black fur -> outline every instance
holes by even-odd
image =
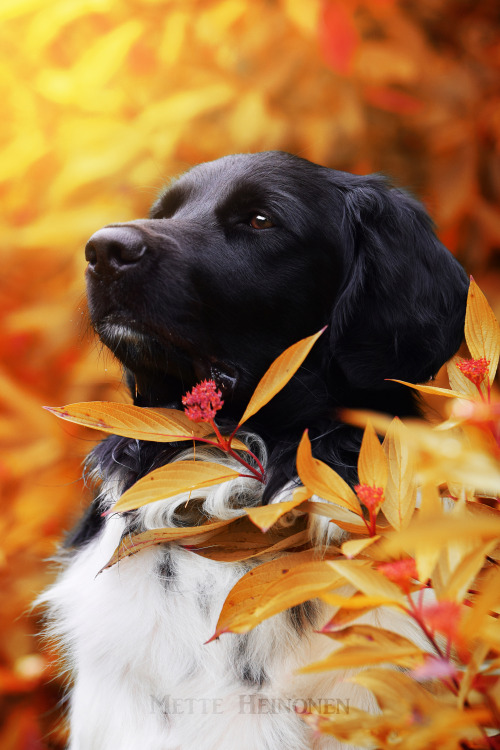
[[[230,156],[194,168],[170,185],[152,206],[150,219],[108,226],[91,237],[86,249],[89,309],[93,326],[100,337],[124,365],[136,405],[181,407],[181,396],[201,379],[214,377],[225,394],[219,422],[226,428],[236,423],[265,369],[287,346],[329,325],[290,384],[245,425],[265,439],[269,454],[266,501],[295,475],[295,452],[304,429],[309,428],[315,456],[327,462],[351,483],[355,483],[360,431],[337,420],[339,407],[362,407],[402,416],[418,415],[418,405],[411,390],[390,382],[386,378],[425,382],[458,350],[462,339],[468,282],[465,272],[435,236],[431,221],[420,203],[379,175],[358,176],[328,169],[282,152]],[[120,466],[124,489],[153,468],[168,462],[183,446],[147,443],[110,436],[95,450],[91,461],[102,475]],[[89,541],[101,523],[92,510],[85,525],[70,541],[74,546]],[[272,226],[257,229],[252,218],[259,214],[271,218]]]

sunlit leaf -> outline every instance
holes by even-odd
[[[423,661],[423,653],[416,645],[404,646],[393,645],[389,647],[385,644],[382,646],[375,642],[370,645],[359,645],[342,647],[335,651],[323,660],[308,665],[300,669],[299,673],[304,674],[342,669],[357,668],[375,664],[394,664],[405,667],[415,667]]]
[[[251,521],[262,531],[266,531],[281,518],[286,514],[292,511],[304,501],[301,497],[289,501],[251,508],[247,508],[246,512]]]
[[[380,573],[365,565],[361,565],[356,561],[331,561],[327,563],[339,574],[353,585],[361,592],[367,596],[381,597],[401,605],[406,606],[407,602],[405,596],[399,588]]]
[[[325,330],[324,327],[321,331],[294,344],[288,348],[273,362],[259,382],[239,423],[241,425],[258,411],[274,397],[290,380],[308,355],[314,344]]]
[[[468,589],[475,578],[482,568],[486,557],[498,545],[498,539],[495,539],[475,550],[462,559],[460,563],[454,571],[443,591],[440,594],[440,599],[447,600],[454,600],[458,602],[462,602],[467,593]]]
[[[388,460],[388,478],[385,493],[385,500],[382,506],[382,511],[391,525],[397,530],[407,527],[412,517],[416,502],[417,489],[415,479],[415,471],[414,462],[409,447],[407,437],[407,429],[399,419],[395,417],[387,431],[383,446]]]
[[[149,473],[138,481],[122,495],[112,508],[112,512],[122,512],[135,509],[158,500],[163,500],[181,493],[193,491],[229,481],[238,477],[240,473],[221,464],[205,461],[197,461],[187,460],[165,465]]]
[[[475,385],[461,372],[456,364],[465,361],[462,357],[455,355],[446,365],[451,390],[462,393],[467,397],[471,399],[476,399],[478,396],[478,391]]]
[[[344,555],[348,558],[354,558],[364,550],[371,545],[381,537],[379,535],[376,535],[363,539],[348,540],[342,544],[341,550]]]
[[[193,423],[183,412],[172,409],[158,409],[138,407],[133,405],[107,402],[88,402],[71,404],[63,407],[44,407],[49,411],[62,419],[106,432],[127,437],[158,442],[171,442],[185,440],[191,440],[195,437],[205,437],[212,432],[212,427],[206,422]]]
[[[395,379],[390,379],[393,381],[409,387],[423,393],[427,393],[433,395],[439,395],[454,398],[468,398],[466,394],[454,390],[433,386],[429,386],[417,384]]]
[[[345,583],[345,579],[329,567],[327,560],[314,560],[317,552],[311,550],[282,557],[253,569],[240,579],[230,592],[223,606],[213,638],[225,632],[235,632],[242,633],[250,630],[263,620],[277,613],[315,597],[320,592],[338,587]]]
[[[324,500],[328,500],[344,507],[360,516],[363,515],[357,498],[354,493],[344,480],[326,464],[312,456],[311,445],[307,432],[305,432],[301,440],[297,453],[297,470],[299,477],[305,486],[315,494]]]
[[[376,434],[371,423],[372,422],[368,422],[364,432],[358,462],[358,472],[360,483],[385,489],[388,474],[387,461],[384,451]]]
[[[494,314],[483,293],[471,277],[468,295],[465,325],[465,337],[470,353],[474,359],[484,358],[489,361],[489,382],[492,383],[497,369],[500,350],[500,329]]]

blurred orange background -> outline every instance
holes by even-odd
[[[70,527],[88,499],[80,480],[81,462],[96,436],[52,418],[40,407],[94,399],[125,400],[117,365],[97,348],[87,330],[84,301],[84,245],[89,235],[103,224],[143,217],[163,182],[196,163],[233,152],[283,149],[335,168],[358,172],[384,171],[424,200],[436,221],[441,238],[472,273],[500,314],[500,12],[494,0],[11,0],[2,0],[0,7],[0,183],[1,207],[0,476],[2,507],[0,518],[0,746],[5,750],[32,750],[63,747],[64,735],[59,719],[60,682],[36,639],[37,619],[29,610],[31,601],[53,576],[47,560],[64,530]]]

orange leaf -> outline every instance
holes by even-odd
[[[294,344],[285,350],[271,365],[258,384],[239,423],[240,426],[264,406],[284,387],[293,376],[308,355],[314,344],[326,328],[321,331]]]
[[[210,437],[214,432],[210,424],[202,422],[196,423],[190,420],[184,412],[175,409],[139,407],[133,405],[108,402],[83,402],[60,407],[43,407],[61,419],[105,432],[126,437],[157,442],[176,442]],[[233,449],[248,451],[248,449],[240,440],[233,438],[231,445]]]
[[[406,646],[393,646],[388,648],[387,645],[380,646],[377,642],[370,645],[358,646],[360,645],[342,647],[332,653],[325,659],[311,664],[297,671],[302,674],[349,668],[362,667],[373,664],[388,663],[406,667],[414,667],[423,661],[423,653],[416,645]]]
[[[306,430],[301,440],[297,453],[297,469],[299,477],[304,485],[316,495],[344,507],[360,516],[363,515],[357,498],[354,493],[344,480],[326,464],[312,456],[310,441]]]
[[[336,561],[327,562],[331,567],[353,585],[361,592],[367,596],[381,597],[389,600],[395,604],[407,605],[406,599],[400,588],[390,581],[384,576],[368,566],[357,561]]]
[[[316,560],[317,550],[309,550],[282,557],[254,568],[239,580],[230,592],[222,608],[213,639],[225,632],[245,633],[262,621],[286,609],[316,597],[318,593],[341,585],[346,582],[341,576],[330,568],[326,560]]]
[[[480,548],[475,550],[463,558],[451,576],[445,587],[439,594],[440,599],[462,602],[474,580],[484,565],[486,556],[490,554],[498,544],[498,540],[496,538]]]
[[[489,382],[492,383],[496,373],[500,351],[500,329],[494,314],[483,293],[471,277],[468,295],[465,323],[465,337],[470,353],[474,359],[484,358],[489,361]]]
[[[389,379],[393,381],[407,386],[420,392],[444,396],[452,398],[472,398],[472,396],[468,396],[463,393],[454,390],[431,386],[410,383],[408,382],[395,379]]]
[[[208,423],[194,423],[181,411],[170,409],[158,409],[138,407],[133,405],[107,402],[86,402],[72,404],[62,407],[43,407],[62,419],[105,432],[132,438],[149,440],[157,442],[170,442],[182,440],[191,440],[195,436],[204,436],[213,431]]]
[[[151,472],[137,482],[123,494],[112,508],[112,512],[122,512],[135,509],[156,501],[165,499],[186,492],[190,492],[232,480],[241,475],[236,471],[214,462],[186,460],[169,464]]]
[[[361,552],[380,538],[380,535],[375,535],[370,537],[362,539],[352,539],[347,541],[342,544],[341,549],[343,555],[350,559],[355,557]]]
[[[305,501],[302,497],[285,502],[245,509],[250,520],[260,529],[265,532],[284,515],[291,511]]]
[[[387,478],[387,460],[383,449],[371,423],[372,422],[368,422],[364,432],[358,462],[358,472],[360,483],[366,485],[380,487],[385,489]]]
[[[388,478],[385,493],[385,500],[382,506],[382,511],[392,527],[398,530],[406,527],[411,520],[415,507],[417,490],[414,477],[415,473],[412,458],[405,436],[408,428],[396,417],[389,427],[383,445],[389,466]]]

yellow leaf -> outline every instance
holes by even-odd
[[[368,596],[372,596],[384,598],[401,605],[406,606],[407,602],[402,590],[380,573],[372,569],[366,565],[360,565],[358,561],[330,561],[326,563],[364,594]]]
[[[265,532],[278,520],[284,515],[303,503],[305,501],[300,497],[290,501],[252,508],[245,509],[248,516],[253,523],[260,529]]]
[[[242,417],[239,424],[241,425],[258,411],[274,397],[290,380],[308,355],[314,344],[324,331],[325,327],[321,331],[294,344],[285,350],[271,365],[258,384]]]
[[[420,581],[425,582],[432,576],[441,554],[442,547],[430,541],[423,534],[415,550],[415,561]],[[443,517],[443,508],[437,487],[428,483],[421,488],[421,502],[418,519],[421,523],[425,521],[434,522]]]
[[[396,417],[389,426],[383,446],[388,460],[388,477],[382,510],[389,523],[397,530],[404,528],[409,524],[415,508],[417,491],[415,480],[415,473],[414,464],[406,438],[408,428]]]
[[[126,557],[134,555],[143,550],[155,545],[171,542],[182,542],[188,544],[195,540],[199,542],[208,540],[220,529],[229,525],[240,519],[233,519],[213,522],[194,527],[172,527],[155,529],[146,531],[139,534],[124,537],[108,562],[102,570],[110,567]]]
[[[284,556],[254,568],[239,580],[230,592],[222,608],[213,639],[225,632],[234,632],[241,633],[248,632],[260,622],[277,613],[316,597],[319,592],[342,585],[346,581],[329,567],[326,560],[316,560],[317,551],[313,550],[306,551]]]
[[[439,704],[436,705],[436,698],[415,680],[408,675],[395,670],[379,669],[373,670],[366,670],[352,677],[351,681],[364,686],[374,694],[381,709],[390,709],[397,705],[400,711],[404,707],[419,708],[423,715],[433,714]]]
[[[330,502],[311,501],[304,502],[300,509],[305,512],[322,516],[328,518],[341,528],[355,534],[368,534],[368,530],[361,517],[352,512],[340,506]]]
[[[479,592],[474,601],[474,606],[467,609],[461,627],[461,634],[465,639],[470,640],[474,639],[481,630],[484,623],[489,617],[490,611],[494,611],[500,602],[500,570],[496,567],[489,570],[484,577],[479,588]],[[494,622],[498,627],[498,619]]]
[[[163,466],[151,472],[142,478],[123,494],[112,508],[112,512],[121,512],[136,509],[152,502],[165,499],[186,492],[190,492],[207,487],[229,481],[239,476],[239,472],[217,463],[202,461],[185,460]]]
[[[211,426],[207,423],[195,423],[188,419],[185,413],[177,410],[146,408],[125,404],[105,402],[86,402],[72,404],[62,407],[44,407],[53,414],[65,420],[105,432],[132,438],[161,442],[170,442],[186,440],[191,440],[195,437],[203,437],[212,432]]]
[[[297,453],[297,472],[303,484],[316,495],[323,499],[328,500],[344,507],[360,516],[363,515],[357,498],[354,493],[344,480],[326,464],[312,456],[310,441],[306,430],[301,440]]]
[[[407,386],[416,390],[420,392],[444,396],[452,398],[473,398],[467,396],[463,393],[454,390],[431,386],[410,383],[408,382],[395,379],[391,379],[393,383],[396,382]]]
[[[358,462],[358,472],[360,483],[385,489],[387,478],[387,463],[385,453],[375,432],[371,423],[372,422],[368,422],[364,432]]]
[[[381,646],[376,643],[369,646],[347,646],[338,649],[325,659],[311,664],[297,671],[303,674],[350,668],[362,667],[373,664],[387,663],[407,667],[417,666],[423,659],[423,652],[415,645],[404,647],[393,646],[389,648],[385,645]]]
[[[330,638],[340,642],[346,646],[373,646],[390,648],[393,646],[408,649],[418,648],[414,642],[407,638],[392,631],[376,626],[365,624],[360,624],[347,627],[342,629],[330,631],[326,633]]]
[[[392,534],[383,540],[383,555],[392,556],[401,553],[411,554],[423,544],[432,545],[443,548],[448,544],[463,540],[492,540],[500,537],[500,516],[474,516],[470,514],[462,514],[456,518],[453,514],[448,513],[440,518],[433,517],[421,521],[417,519],[408,527],[400,532]]]
[[[43,407],[48,411],[61,419],[104,432],[131,438],[156,442],[177,442],[196,439],[216,439],[210,424],[202,422],[196,423],[190,420],[184,412],[172,409],[139,407],[133,405],[108,402],[83,402],[60,407]],[[231,442],[231,447],[236,450],[249,451],[246,445],[234,437]]]
[[[381,606],[394,606],[394,601],[386,597],[378,596],[367,596],[359,594],[349,597],[344,596],[330,592],[327,592],[320,595],[321,600],[332,606],[347,610],[353,610],[357,612],[359,617],[359,610],[366,610]],[[336,619],[337,615],[329,622],[333,625],[336,625]],[[325,630],[326,626],[322,629]]]
[[[475,399],[479,396],[476,386],[461,372],[456,364],[465,361],[462,357],[454,355],[450,361],[446,364],[448,377],[451,389],[457,392],[463,393],[468,399]]]
[[[474,580],[484,565],[486,556],[490,554],[497,545],[499,540],[495,539],[475,550],[463,558],[451,576],[447,584],[439,596],[440,599],[462,602]]]
[[[483,293],[471,277],[468,295],[465,323],[465,337],[470,353],[474,359],[486,358],[489,362],[489,383],[493,383],[497,368],[500,350],[500,329],[494,314]]]
[[[374,536],[362,539],[349,540],[343,543],[341,547],[342,554],[343,554],[348,558],[354,558],[361,552],[380,538],[379,534]]]

